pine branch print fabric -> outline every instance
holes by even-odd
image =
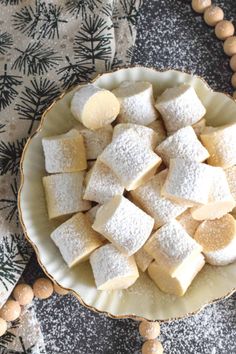
[[[138,13],[143,0],[64,0],[60,1],[48,0],[0,0],[0,155],[0,308],[5,302],[21,275],[28,261],[32,251],[24,237],[19,224],[17,205],[17,196],[19,181],[19,165],[21,154],[28,137],[36,130],[39,122],[44,111],[61,92],[75,84],[89,80],[99,72],[103,72],[115,67],[128,64],[131,59],[133,46],[135,41]],[[5,338],[4,350],[9,353],[15,350],[9,343],[19,343],[19,353],[22,337],[15,331],[8,331]],[[22,352],[26,353],[45,353],[44,346],[36,341],[28,345],[23,343]],[[3,348],[2,341],[0,347]]]

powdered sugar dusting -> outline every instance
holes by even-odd
[[[212,180],[210,189],[209,193],[209,197],[207,205],[198,206],[191,209],[192,214],[194,218],[199,219],[214,219],[219,218],[231,211],[235,206],[235,202],[233,197],[231,194],[228,182],[223,168],[210,166],[212,175]]]
[[[208,197],[212,179],[211,168],[207,165],[202,163],[198,163],[194,161],[177,158],[170,160],[170,167],[168,173],[168,175],[163,188],[163,194],[168,197],[175,198],[189,206],[196,204],[206,204],[208,201]]]
[[[100,160],[104,163],[111,168],[121,181],[126,188],[127,189],[132,188],[132,184],[141,178],[142,178],[144,174],[154,166],[158,166],[161,162],[161,160],[158,155],[157,155],[141,143],[139,137],[133,130],[129,129],[118,135],[116,139],[113,140],[111,144],[108,145],[100,156]]]
[[[51,137],[46,137],[42,139],[43,151],[44,149],[45,163],[46,171],[50,173],[67,172],[77,171],[86,169],[87,165],[86,161],[85,150],[83,141],[83,137],[79,134],[77,130],[73,129],[68,132],[68,133],[57,136]]]
[[[176,217],[182,213],[183,213],[186,208],[186,206],[181,205],[162,196],[161,191],[167,175],[167,170],[164,170],[155,176],[146,183],[142,185],[135,190],[131,192],[132,198],[136,201],[141,205],[144,210],[154,218],[155,222],[155,227],[160,227],[171,219]]]
[[[97,213],[95,221],[92,227],[117,246],[120,250],[126,254],[131,255],[138,251],[146,241],[150,235],[154,224],[154,220],[142,210],[125,198],[121,196],[115,196],[112,200],[101,207]],[[114,203],[117,203],[115,210],[113,210],[112,215],[108,214],[113,207]]]
[[[140,125],[136,124],[127,123],[125,124],[117,124],[114,128],[113,135],[113,139],[115,138],[124,131],[128,129],[133,129],[138,135],[143,144],[147,147],[151,149],[153,149],[157,146],[158,142],[158,134],[152,129],[145,126]]]
[[[235,201],[236,201],[236,166],[233,166],[225,170],[226,175],[230,189],[230,191]]]
[[[172,220],[172,221],[166,224],[153,234],[149,241],[146,244],[144,248],[147,252],[159,261],[161,261],[168,266],[173,267],[177,267],[188,257],[195,251],[201,252],[202,248],[196,241],[192,239],[182,227],[176,220]]]
[[[155,151],[162,159],[165,164],[168,165],[171,158],[179,157],[196,161],[201,162],[205,160],[209,157],[209,153],[203,146],[198,139],[192,127],[188,126],[181,129],[166,139],[159,145],[157,147]]]
[[[117,288],[119,288],[119,282],[122,282],[122,278],[133,277],[132,282],[127,283],[126,287],[132,284],[137,279],[138,275],[138,270],[133,256],[128,257],[115,248],[111,243],[100,248],[91,254],[90,261],[92,268],[96,284],[98,288],[102,285],[108,281],[117,279]]]
[[[156,103],[156,107],[161,114],[166,128],[168,132],[173,132],[185,126],[192,125],[201,119],[205,115],[206,111],[205,107],[202,104],[195,91],[193,87],[183,84],[177,87],[166,89],[162,95],[158,98]]]
[[[213,252],[205,253],[206,259],[209,264],[220,266],[228,265],[229,264],[236,261],[236,237],[235,237],[230,244],[228,244],[225,248]]]
[[[82,200],[83,190],[83,186],[84,172],[75,172],[73,173],[56,174],[44,177],[43,176],[43,181],[47,203],[49,216],[50,218],[73,213],[80,211],[88,210],[90,208],[91,202]]]
[[[119,121],[125,123],[131,123],[145,125],[147,125],[158,118],[158,114],[154,106],[153,91],[151,83],[145,82],[139,82],[127,81],[125,86],[121,86],[112,91],[117,97],[120,103],[120,113],[118,117]]]
[[[51,237],[54,242],[59,249],[64,259],[70,267],[73,263],[90,255],[90,253],[103,244],[103,238],[93,230],[86,215],[82,213],[78,213],[70,219],[65,222],[52,232]]]
[[[97,160],[91,171],[90,171],[86,182],[86,186],[84,195],[83,199],[94,201],[98,203],[102,204],[106,202],[114,196],[117,195],[122,195],[124,191],[124,187],[121,184],[119,180],[110,168],[105,165],[101,161]]]

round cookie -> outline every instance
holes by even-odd
[[[86,127],[90,129],[95,130],[101,128],[115,120],[119,112],[120,108],[120,104],[118,100],[113,93],[109,91],[96,86],[93,84],[89,84],[84,86],[74,93],[71,103],[71,111],[74,117],[82,123]]]
[[[198,227],[194,236],[195,240],[202,246],[204,255],[205,255],[207,262],[213,265],[223,266],[233,262],[236,260],[236,221],[232,215],[228,214],[219,219],[213,220],[208,220],[201,223],[199,227]]]

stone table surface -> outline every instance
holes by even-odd
[[[231,74],[228,58],[224,55],[221,42],[216,39],[212,29],[205,25],[201,17],[194,14],[190,6],[191,1],[183,0],[144,0],[138,24],[138,33],[132,63],[162,68],[176,68],[188,71],[204,77],[213,88],[220,91],[233,92],[230,83]],[[92,312],[81,306],[77,299],[70,295],[63,297],[54,295],[47,301],[36,301],[37,316],[40,320],[46,343],[48,354],[139,354],[142,342],[138,333],[138,323],[131,320],[114,320]],[[236,295],[207,307],[196,316],[167,324],[163,324],[161,328],[161,338],[166,354],[236,354]],[[235,0],[216,1],[224,10],[227,19],[236,20],[236,5]],[[25,273],[26,280],[31,282],[42,272],[34,258],[30,263]]]

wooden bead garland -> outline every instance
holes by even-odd
[[[231,56],[235,55],[236,53],[236,36],[232,36],[232,37],[227,38],[224,43],[224,51],[226,55]]]
[[[222,21],[224,17],[224,13],[222,9],[220,7],[212,5],[213,6],[208,7],[204,12],[204,21],[210,26],[216,26],[218,22]]]
[[[232,56],[230,60],[230,66],[233,71],[236,72],[236,54]]]
[[[234,36],[235,30],[234,26],[232,22],[224,19],[224,11],[218,6],[211,5],[211,1],[205,0],[192,0],[192,7],[195,12],[200,13],[204,13],[204,21],[210,26],[215,27],[215,34],[217,38],[224,41],[223,47],[225,54],[231,57],[230,62],[230,67],[234,73],[231,79],[231,83],[234,88],[236,88],[236,36]],[[236,90],[233,94],[233,98],[236,99]]]
[[[205,10],[206,9],[210,6],[211,6],[211,0],[192,0],[192,7],[195,12],[199,13],[203,13]]]
[[[22,283],[17,285],[13,291],[12,295],[15,300],[11,299],[7,300],[0,310],[0,337],[6,333],[7,329],[7,323],[15,320],[20,317],[21,311],[21,306],[24,306],[30,304],[34,297],[34,296],[40,299],[46,299],[52,295],[53,291],[61,295],[65,295],[70,292],[62,288],[58,285],[52,283],[50,279],[44,278],[38,278],[33,285],[33,288],[27,284]]]
[[[221,40],[225,40],[229,37],[233,36],[234,34],[234,28],[233,24],[229,21],[225,20],[221,20],[223,21],[218,22],[215,28],[215,34],[217,38]]]
[[[157,340],[149,340],[145,342],[144,343],[142,347],[142,354],[162,354],[164,351],[162,344]]]
[[[142,321],[139,326],[139,332],[142,337],[148,340],[152,340],[157,338],[160,334],[160,324],[157,322]]]
[[[5,304],[3,306],[0,311],[0,317],[4,320],[8,322],[16,320],[20,315],[21,311],[21,309],[20,305],[17,301],[13,300],[9,299],[11,300],[7,300]]]
[[[231,79],[231,83],[234,88],[236,88],[236,72],[235,72],[232,77]]]
[[[140,323],[139,328],[139,332],[142,337],[146,340],[143,345],[142,348],[142,354],[162,354],[163,352],[163,347],[161,343],[156,339],[160,334],[160,324],[157,322],[150,322],[145,320]]]
[[[45,278],[40,278],[36,280],[33,286],[34,296],[40,299],[46,299],[50,297],[52,295],[53,291],[53,287],[52,283],[49,279]]]
[[[23,306],[24,305],[28,305],[33,299],[34,295],[33,290],[29,285],[25,284],[18,284],[13,291],[13,296],[16,301],[18,301],[19,304]]]

